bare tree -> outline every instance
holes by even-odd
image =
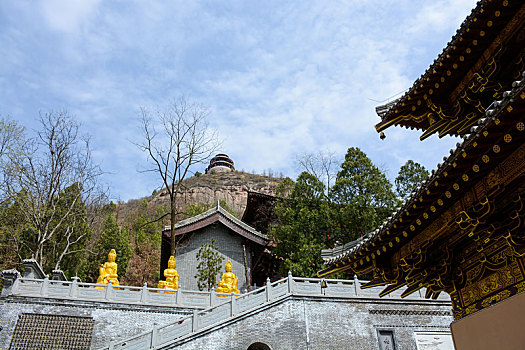
[[[0,117],[0,214],[0,269],[3,269],[15,267],[21,256],[17,239],[18,220],[9,217],[10,212],[9,207],[12,203],[12,198],[10,198],[7,188],[9,177],[12,171],[11,163],[10,159],[19,156],[21,147],[25,141],[24,128],[14,121],[6,117]]]
[[[5,117],[0,117],[0,167],[1,171],[0,188],[0,199],[2,202],[8,199],[7,184],[8,179],[11,172],[11,160],[20,156],[20,152],[21,148],[24,143],[24,128],[19,125],[15,122]]]
[[[194,165],[205,162],[220,147],[216,131],[211,129],[207,123],[208,109],[199,104],[187,102],[183,96],[172,102],[168,108],[162,111],[158,111],[153,115],[144,108],[141,108],[141,117],[143,136],[143,142],[136,145],[147,154],[152,167],[145,171],[155,172],[161,177],[164,187],[168,193],[170,201],[171,256],[176,254],[176,242],[174,230],[179,214],[179,208],[177,208],[177,200],[181,193],[184,180]]]
[[[337,174],[337,170],[341,162],[335,155],[335,153],[327,151],[318,151],[320,152],[300,155],[296,159],[296,164],[300,171],[306,171],[317,178],[326,185],[326,191],[329,190],[333,180]]]
[[[100,168],[93,163],[88,138],[79,135],[79,125],[67,111],[42,113],[40,117],[41,130],[37,131],[35,137],[29,139],[22,148],[20,155],[11,159],[11,174],[6,188],[17,205],[31,235],[20,241],[40,264],[51,265],[58,269],[61,261],[65,256],[84,250],[80,244],[89,232],[89,225],[92,221],[96,210],[105,199],[105,194],[98,185],[98,178],[102,174]]]

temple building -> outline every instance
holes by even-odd
[[[267,235],[256,230],[227,211],[217,202],[216,206],[203,213],[177,223],[175,227],[175,235],[179,236],[176,257],[176,268],[180,276],[179,287],[186,290],[197,290],[197,282],[196,275],[198,262],[196,258],[197,253],[203,244],[209,243],[211,239],[215,239],[215,245],[225,262],[230,259],[233,264],[233,272],[239,279],[238,288],[243,291],[247,290],[248,286],[263,285],[266,280],[266,270],[261,270],[260,266],[266,266],[265,262],[268,258],[266,247],[269,242]],[[161,261],[161,271],[166,268],[171,252],[171,232],[168,225],[162,232]]]
[[[451,327],[456,349],[521,349],[525,343],[525,335],[517,329],[524,324],[525,293],[519,294],[525,290],[525,236],[524,227],[525,205],[525,60],[525,5],[523,1],[481,0],[439,56],[403,96],[376,109],[381,121],[375,126],[378,133],[394,125],[421,130],[421,141],[436,133],[440,138],[449,135],[461,137],[457,144],[429,176],[378,229],[358,241],[324,251],[322,255],[328,267],[319,273],[320,278],[341,271],[374,276],[363,288],[383,286],[380,297],[402,288],[406,288],[401,296],[405,297],[422,289],[427,298],[437,298],[442,292],[450,294],[455,320]]]

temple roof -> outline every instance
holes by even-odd
[[[507,54],[523,51],[523,43],[525,15],[525,6],[523,1],[501,1],[481,0],[465,20],[442,52],[406,93],[401,97],[375,109],[381,120],[376,126],[376,130],[380,132],[393,125],[398,125],[423,130],[422,140],[437,132],[440,137],[447,135],[466,135],[479,118],[483,117],[485,110],[494,98],[499,99],[502,92],[511,87],[495,83],[519,79],[516,75],[523,70],[523,52],[519,61],[514,61],[515,57]]]
[[[187,219],[178,222],[175,226],[175,234],[180,235],[188,233],[208,226],[217,222],[221,223],[236,233],[251,241],[261,245],[266,245],[269,241],[268,237],[264,234],[255,230],[255,229],[240,220],[223,208],[221,207],[218,201],[217,205],[207,211]],[[170,229],[170,226],[166,226],[162,233],[169,233]]]
[[[350,270],[364,272],[370,272],[373,268],[373,259],[382,253],[389,254],[415,236],[452,203],[457,200],[472,184],[490,171],[496,161],[515,149],[523,139],[525,112],[525,70],[519,80],[512,82],[512,89],[504,92],[501,100],[494,101],[486,111],[484,117],[478,120],[467,135],[450,152],[430,175],[414,190],[379,228],[360,239],[335,248],[322,251],[323,260],[329,267],[317,273],[321,277],[341,271]],[[492,153],[489,157],[483,153]],[[366,262],[362,259],[366,257]]]

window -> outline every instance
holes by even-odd
[[[379,350],[396,350],[394,338],[394,334],[393,330],[377,330],[379,345]]]

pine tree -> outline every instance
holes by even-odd
[[[283,273],[290,271],[296,276],[313,277],[322,266],[322,260],[320,256],[320,250],[325,248],[330,237],[331,225],[330,205],[324,198],[324,184],[310,173],[302,172],[295,183],[285,180],[277,189],[277,195],[289,193],[289,197],[276,201],[275,212],[281,224],[275,227],[271,232],[272,237],[276,244],[274,251],[277,255],[284,259],[284,263],[282,267]]]
[[[399,197],[402,199],[406,198],[422,181],[428,177],[429,173],[424,167],[418,163],[411,160],[408,160],[400,169],[398,175],[395,180],[396,191]]]
[[[372,163],[365,153],[358,148],[350,147],[337,175],[336,181],[330,192],[330,196],[339,209],[337,213],[339,224],[339,230],[338,239],[343,242],[348,242],[372,231],[386,219],[396,205],[396,200],[391,184],[384,173]]]
[[[224,257],[218,252],[218,248],[214,244],[216,239],[211,239],[209,243],[203,244],[200,248],[196,256],[198,263],[197,268],[197,272],[196,276],[199,290],[204,290],[211,291],[216,286],[217,280],[217,275],[221,272],[222,264]]]
[[[121,281],[128,268],[128,264],[132,254],[129,239],[127,232],[121,230],[116,221],[114,213],[108,213],[105,218],[103,232],[96,245],[96,255],[90,259],[92,259],[90,264],[91,268],[91,279],[96,279],[98,271],[98,267],[107,260],[107,256],[111,249],[115,249],[117,254],[118,274]]]

